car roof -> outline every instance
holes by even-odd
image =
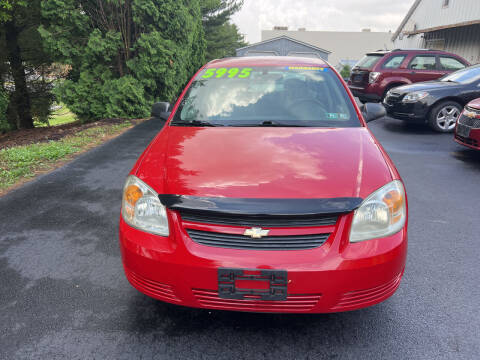
[[[382,56],[392,52],[389,50],[380,50],[378,51],[373,51],[366,54],[367,55],[382,55]]]
[[[328,63],[321,59],[317,58],[298,57],[286,56],[254,56],[250,57],[235,57],[213,60],[206,65],[207,68],[230,67],[245,67],[250,66],[254,67],[259,66],[306,66],[327,67],[331,67]]]
[[[384,55],[394,53],[421,53],[440,54],[459,56],[457,55],[443,50],[425,49],[407,49],[409,48],[402,49],[398,48],[400,49],[388,50],[383,50],[373,51],[366,54],[369,55]]]

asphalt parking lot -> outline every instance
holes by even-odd
[[[167,305],[144,296],[132,288],[124,277],[117,241],[117,229],[122,187],[126,175],[139,155],[160,128],[160,123],[153,120],[142,124],[109,143],[86,154],[66,166],[0,198],[0,359],[42,358],[47,359],[67,358],[72,359],[97,358],[126,359],[140,358],[237,359],[476,359],[480,350],[479,330],[480,326],[480,266],[480,224],[478,212],[480,201],[480,154],[455,144],[451,134],[435,134],[426,127],[405,125],[392,119],[384,119],[368,124],[397,165],[406,185],[410,204],[409,253],[405,276],[397,293],[384,303],[354,312],[323,315],[273,315],[197,310]]]

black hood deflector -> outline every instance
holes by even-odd
[[[164,194],[159,196],[161,203],[170,210],[185,210],[212,213],[251,215],[295,216],[304,215],[316,215],[348,213],[358,208],[364,199],[356,197],[350,197],[323,199],[290,199],[236,198],[214,197],[201,197]]]

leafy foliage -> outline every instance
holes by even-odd
[[[351,67],[347,64],[345,65],[344,65],[340,72],[342,78],[346,79],[350,77],[351,71]]]
[[[50,113],[50,106],[53,100],[51,92],[52,83],[47,80],[48,68],[51,63],[50,57],[43,50],[41,37],[37,30],[41,22],[41,0],[30,0],[27,7],[27,1],[11,0],[0,0],[0,17],[4,20],[0,22],[0,77],[2,81],[2,86],[7,90],[9,99],[8,114],[8,127],[4,126],[2,130],[29,127],[33,127],[33,119],[42,122],[46,122]]]
[[[27,0],[0,0],[0,23],[10,20],[12,17],[12,12],[15,6],[17,5],[24,6],[27,4]]]
[[[246,46],[242,36],[239,32],[238,27],[230,22],[231,16],[241,8],[243,4],[243,0],[206,0],[202,2],[203,24],[207,43],[206,58],[209,61],[213,59],[226,57],[235,55],[235,49]]]
[[[4,89],[0,88],[0,133],[3,132],[10,130],[10,126],[7,121],[6,113],[8,105],[8,99],[6,93],[2,90]]]
[[[42,13],[47,23],[39,29],[47,49],[57,61],[72,67],[67,79],[55,89],[55,94],[83,121],[112,117],[140,117],[147,116],[152,102],[162,100],[173,100],[191,76],[204,63],[205,42],[201,19],[200,0],[105,0],[101,1],[77,0],[44,0]]]

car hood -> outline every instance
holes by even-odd
[[[468,106],[475,109],[480,110],[480,98],[474,100],[469,103],[468,103],[467,107]]]
[[[392,180],[392,174],[374,138],[366,128],[321,129],[317,128],[218,127],[183,127],[167,126],[150,146],[137,172],[137,176],[151,186],[160,194],[186,195],[208,197],[256,198],[312,198],[365,197],[375,190]]]
[[[426,82],[421,82],[408,85],[401,86],[394,89],[393,91],[401,94],[410,93],[416,91],[431,91],[451,89],[453,90],[462,86],[461,84],[453,82],[435,81],[430,81]]]

